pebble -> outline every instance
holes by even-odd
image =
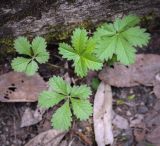
[[[137,110],[139,114],[144,114],[148,112],[148,108],[145,106],[139,106]]]

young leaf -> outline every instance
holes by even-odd
[[[45,50],[47,46],[46,43],[45,39],[41,37],[35,37],[32,42],[32,48],[35,55],[36,55],[42,52],[43,52],[47,51]]]
[[[43,91],[39,96],[38,104],[42,107],[44,108],[48,108],[52,107],[57,104],[65,98],[65,96],[61,94],[55,92],[49,91]]]
[[[102,64],[100,60],[96,58],[95,54],[94,53],[95,48],[96,44],[95,40],[93,38],[89,38],[88,40],[87,31],[84,29],[77,28],[73,33],[71,43],[72,41],[72,46],[69,45],[64,43],[60,43],[59,48],[59,52],[62,56],[62,57],[67,59],[68,60],[72,60],[74,61],[73,65],[75,68],[75,72],[78,76],[83,77],[87,75],[88,70],[98,70],[102,68]]]
[[[49,54],[46,50],[46,44],[45,40],[41,37],[37,37],[32,41],[32,45],[28,42],[27,38],[23,37],[20,37],[15,40],[14,47],[15,47],[17,52],[21,54],[29,55],[30,57],[31,58],[19,57],[14,59],[11,64],[13,69],[18,72],[24,72],[28,75],[33,75],[37,72],[38,68],[38,66],[37,62],[42,63],[43,63],[47,62],[49,58]]]
[[[53,114],[51,122],[52,122],[52,126],[57,129],[64,130],[68,130],[70,126],[71,128],[72,115],[71,110],[72,112],[73,110],[74,115],[81,120],[84,120],[88,118],[92,113],[92,107],[88,99],[91,94],[91,89],[85,85],[78,86],[74,86],[72,87],[67,83],[60,77],[53,76],[49,81],[50,90],[48,91],[44,91],[40,94],[38,102],[39,105],[44,108],[48,108],[53,106],[57,104],[61,101],[63,100],[64,102],[64,104]]]
[[[31,75],[36,74],[34,73],[38,70],[38,66],[36,62],[30,59],[22,58],[24,57],[18,57],[14,59],[11,64],[13,69],[18,72],[24,72],[28,75],[30,76]]]
[[[71,100],[72,104],[73,111],[77,118],[79,118],[81,120],[85,120],[89,118],[90,115],[91,117],[92,111],[92,107],[89,101],[87,100],[80,100],[72,98]]]
[[[69,84],[65,82],[62,78],[58,76],[58,77],[55,76],[51,78],[50,77],[49,84],[55,92],[60,93],[66,95],[70,94],[70,92],[71,88]]]
[[[69,106],[69,102],[67,101],[62,105],[63,106],[59,108],[55,113],[55,115],[54,113],[51,120],[52,124],[52,125],[55,129],[64,130],[68,130],[71,126],[72,118],[72,114]]]
[[[38,70],[38,66],[36,62],[33,60],[27,65],[25,72],[26,74],[30,76],[34,75],[37,71]]]
[[[14,70],[18,72],[25,72],[28,65],[31,60],[32,59],[28,59],[21,57],[16,57],[18,58],[14,58],[12,61],[11,65]]]
[[[46,51],[39,53],[35,58],[40,64],[45,63],[48,61],[49,57],[49,53]]]
[[[31,46],[28,40],[26,39],[28,38],[22,37],[18,37],[14,42],[14,47],[19,54],[23,54],[31,56],[31,49],[30,48]]]
[[[135,53],[136,51],[134,47],[141,47],[147,44],[150,38],[150,35],[144,31],[146,30],[144,29],[139,28],[141,27],[135,26],[139,23],[140,19],[137,17],[132,15],[128,15],[130,16],[127,16],[122,19],[117,18],[113,24],[109,23],[110,24],[106,23],[104,25],[97,29],[98,30],[94,33],[94,37],[97,43],[96,48],[97,48],[95,52],[97,57],[101,60],[103,61],[112,59],[113,55],[116,55],[117,57],[117,61],[119,61],[124,64],[127,65],[131,64],[135,62]]]
[[[90,87],[87,87],[86,85],[83,85],[79,86],[73,86],[71,90],[71,97],[77,97],[81,99],[86,99],[91,95],[91,91]]]

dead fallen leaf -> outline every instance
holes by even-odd
[[[127,120],[128,119],[126,119],[119,115],[115,113],[114,112],[114,117],[112,121],[113,125],[115,125],[117,128],[122,129],[128,129],[129,128],[129,124]]]
[[[66,134],[65,132],[61,132],[54,129],[50,129],[52,130],[49,130],[45,132],[43,132],[38,135],[29,141],[25,146],[59,146],[59,145],[61,141],[65,135]]]
[[[160,126],[157,126],[151,133],[147,134],[147,140],[152,143],[158,145],[156,144],[160,144]]]
[[[41,91],[47,89],[47,85],[42,78],[37,74],[33,76],[26,76],[25,74],[21,73],[14,72],[10,72],[6,74],[0,76],[0,101],[3,102],[32,102],[37,101],[38,96]]]
[[[118,87],[130,87],[138,85],[153,86],[154,86],[154,91],[156,95],[156,96],[160,98],[160,91],[159,93],[160,87],[160,77],[156,75],[160,72],[160,55],[148,54],[140,54],[136,56],[136,60],[135,64],[128,66],[128,67],[117,63],[112,67],[114,68],[106,67],[100,72],[99,77],[101,80],[110,85]],[[159,80],[159,81],[156,79],[157,77]]]
[[[21,124],[20,128],[21,127],[25,127],[30,126],[36,124],[42,120],[42,117],[44,113],[46,110],[39,107],[38,106],[36,110],[33,110],[29,108],[26,109],[22,117]]]
[[[103,82],[101,82],[96,93],[94,101],[94,112],[93,116],[94,124],[95,138],[98,145],[99,146],[103,146],[114,143],[113,142],[113,138],[112,125],[112,94],[111,87]]]
[[[153,81],[155,77],[155,76],[160,70],[160,55],[146,54],[148,55],[142,54],[138,54],[140,55],[137,55],[135,64],[131,65],[128,67],[125,66],[120,64],[116,64],[115,63],[114,68],[107,67],[102,70],[99,75],[100,79],[111,85],[119,87],[128,87],[137,85],[142,84],[147,86],[151,86],[153,85]]]

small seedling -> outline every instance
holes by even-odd
[[[89,118],[89,117],[92,113],[92,106],[88,99],[91,94],[91,92],[90,88],[85,85],[78,86],[74,86],[72,87],[60,77],[53,76],[49,81],[49,85],[51,90],[47,91],[44,91],[40,94],[38,102],[41,107],[45,108],[49,108],[54,106],[60,102],[63,102],[63,105],[59,108],[57,110],[53,115],[51,120],[52,126],[56,129],[64,130],[68,130],[71,126],[72,119],[72,115],[71,108],[73,111],[73,113],[77,118],[81,120],[85,120]]]
[[[139,24],[140,20],[138,17],[132,15],[128,15],[130,16],[127,16],[122,19],[117,18],[113,23],[106,23],[104,24],[100,27],[97,30],[94,34],[94,39],[96,40],[97,44],[95,52],[98,58],[103,61],[107,61],[111,59],[112,59],[113,55],[117,55],[116,60],[120,62],[125,65],[127,65],[131,64],[135,62],[135,54],[136,50],[135,47],[142,47],[143,45],[147,45],[150,38],[150,35],[144,31],[147,31],[145,30],[136,25]]]
[[[94,53],[96,45],[96,43],[94,39],[92,37],[88,38],[87,35],[87,31],[84,29],[77,28],[73,33],[72,37],[72,41],[71,42],[72,46],[69,45],[65,43],[60,43],[59,48],[59,52],[62,56],[62,57],[67,59],[68,60],[73,60],[74,62],[73,66],[75,67],[75,72],[78,76],[83,77],[87,75],[88,70],[98,70],[102,68],[102,64],[100,60],[98,59],[97,58]]]
[[[49,58],[49,54],[46,50],[46,43],[45,39],[41,37],[37,37],[33,39],[32,43],[31,45],[27,39],[28,38],[22,37],[18,37],[14,42],[14,47],[19,54],[24,56],[26,57],[18,57],[14,59],[13,60],[11,64],[12,68],[16,71],[19,72],[23,72],[27,74],[28,75],[32,75],[36,73],[38,69],[38,64],[36,63],[43,63],[47,62]]]

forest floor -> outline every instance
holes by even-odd
[[[115,140],[114,145],[117,146],[160,146],[160,100],[153,93],[153,88],[140,85],[141,86],[137,86],[128,88],[122,88],[112,87],[113,101],[113,108],[115,116],[120,117],[117,121],[113,121],[114,135]],[[28,142],[34,137],[43,132],[51,129],[50,120],[55,107],[48,110],[45,113],[42,120],[38,123],[28,127],[20,128],[21,120],[25,110],[29,108],[33,110],[36,109],[37,102],[29,103],[4,103],[0,102],[0,146],[24,146]],[[53,44],[48,44],[48,51],[50,52],[50,56],[52,56],[49,61],[50,64],[52,64],[62,67],[60,68],[56,68],[50,65],[40,65],[39,73],[43,78],[46,82],[51,76],[56,75],[62,76],[68,71],[69,76],[74,78],[77,84],[84,83],[91,83],[92,79],[94,79],[90,75],[85,78],[81,79],[76,77],[74,73],[70,63],[67,71],[63,68],[66,63],[65,60],[61,59],[57,51],[58,45],[53,42]],[[73,120],[73,124],[71,128],[67,133],[63,139],[67,141],[69,146],[86,146],[91,145],[96,146],[94,135],[93,126],[93,119],[92,117],[87,121],[83,121],[81,122],[75,119]],[[154,23],[147,24],[148,31],[151,33],[151,39],[150,43],[146,48],[138,49],[138,53],[142,53],[147,54],[151,53],[160,55],[160,24]],[[7,73],[11,71],[11,67],[10,65],[11,61],[15,56],[11,54],[9,54],[1,59],[0,66],[0,75]],[[91,101],[93,104],[95,92],[94,90],[91,99]],[[151,131],[153,135],[148,135]],[[90,73],[96,75],[98,73]],[[136,122],[139,124],[135,126]],[[123,125],[122,127],[118,125]]]

